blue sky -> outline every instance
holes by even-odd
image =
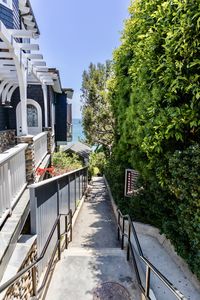
[[[43,55],[46,62],[49,67],[55,67],[59,69],[61,75],[62,87],[72,87],[75,92],[73,100],[73,117],[81,117],[80,106],[80,92],[83,69],[87,69],[90,62],[96,63],[104,61],[111,58],[113,50],[120,44],[120,33],[123,28],[123,22],[128,16],[128,7],[131,0],[59,0],[55,1],[43,0],[31,0],[32,6],[41,32],[41,36],[39,40],[40,50]]]

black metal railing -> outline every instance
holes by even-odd
[[[127,259],[129,262],[131,255],[134,268],[136,276],[137,282],[142,293],[146,299],[151,300],[150,295],[150,289],[151,273],[154,273],[155,275],[176,298],[180,300],[188,300],[169,280],[144,256],[134,225],[129,215],[123,215],[118,208],[118,240],[121,240],[121,248],[123,251],[125,243],[125,237],[127,240]],[[139,261],[145,263],[146,269],[145,280],[145,284],[143,285],[141,278],[137,261],[136,256],[138,251]],[[136,246],[137,252],[131,240],[131,236],[133,236]],[[127,232],[125,232],[126,223],[128,225]]]
[[[31,234],[37,236],[37,251],[39,257],[43,249],[51,229],[52,225],[60,214],[67,214],[71,208],[73,216],[83,195],[87,187],[87,167],[85,167],[80,169],[58,176],[52,178],[29,186],[30,192],[30,207],[31,229]],[[45,257],[39,265],[38,270],[39,277],[41,277],[48,264],[52,252],[55,244],[57,240],[55,233],[51,243],[49,246],[49,249]],[[61,217],[60,228],[60,232],[63,233],[65,229],[64,218]]]
[[[51,198],[56,203],[56,208],[55,217],[52,221],[42,247],[41,252],[38,252],[38,256],[36,260],[28,266],[24,268],[11,278],[0,286],[0,294],[14,284],[23,276],[27,273],[31,271],[32,279],[32,296],[39,296],[45,286],[53,264],[56,259],[56,252],[57,254],[57,259],[60,260],[62,250],[68,248],[68,244],[72,241],[72,218],[78,206],[78,199],[80,200],[84,195],[87,189],[88,181],[88,167],[83,168],[55,177],[30,186],[31,194],[31,200],[37,206],[42,205],[41,200],[48,202],[49,200],[48,190],[52,189],[50,194]],[[42,282],[38,288],[38,280],[40,265],[47,255],[50,249],[50,257],[49,257],[45,267]],[[35,208],[34,210],[34,205],[31,206],[32,212],[31,210],[32,219],[37,218],[37,214],[41,214],[41,219],[45,219],[47,217]],[[40,230],[36,228],[37,242],[41,244],[40,237]],[[46,209],[42,211],[50,218],[49,212],[52,214],[51,210]],[[53,248],[51,246],[53,240]],[[40,222],[40,227],[43,225]],[[54,192],[54,185],[56,189]],[[44,195],[44,190],[46,191]]]
[[[0,286],[0,294],[5,290],[11,286],[16,282],[24,275],[28,272],[32,271],[33,296],[37,296],[38,293],[37,288],[37,271],[36,267],[41,261],[44,257],[47,251],[49,245],[54,234],[57,228],[58,235],[59,234],[60,220],[63,215],[65,218],[65,232],[59,235],[55,246],[54,249],[53,253],[44,277],[43,282],[41,286],[44,286],[45,283],[49,274],[53,262],[55,258],[56,252],[58,252],[58,260],[60,260],[61,256],[61,239],[64,235],[65,239],[65,249],[69,248],[68,247],[68,243],[71,242],[72,238],[72,210],[70,210],[68,214],[65,215],[61,214],[59,215],[54,224],[49,235],[42,252],[38,258],[32,263],[31,264],[20,271],[14,276],[6,282]]]

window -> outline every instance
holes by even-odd
[[[28,127],[38,127],[38,113],[37,109],[34,105],[30,104],[28,104],[27,107],[27,123]]]
[[[7,7],[11,9],[12,9],[12,0],[0,0],[0,4],[2,4]]]

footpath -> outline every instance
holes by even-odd
[[[127,300],[125,299],[137,300],[141,299],[137,285],[135,275],[132,269],[126,260],[126,253],[120,249],[119,243],[117,240],[117,228],[111,204],[103,178],[99,177],[94,177],[91,190],[81,209],[73,230],[73,240],[68,249],[64,251],[61,259],[56,266],[51,280],[47,294],[45,299],[50,300],[92,300],[101,299],[106,300],[110,299],[117,300]],[[104,298],[98,298],[102,292]],[[113,297],[111,292],[116,293]],[[126,297],[129,292],[130,298]],[[108,286],[111,294],[108,291]]]

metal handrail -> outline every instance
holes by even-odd
[[[67,250],[68,242],[68,234],[70,230],[70,238],[72,238],[72,210],[70,209],[68,214],[59,214],[52,228],[47,240],[41,253],[38,259],[23,269],[10,279],[0,286],[0,293],[4,292],[3,291],[11,286],[18,280],[27,272],[32,270],[33,290],[34,297],[37,293],[37,289],[36,285],[37,285],[36,267],[39,263],[44,257],[52,238],[57,227],[58,226],[60,226],[60,220],[61,216],[65,216],[65,231],[62,235],[61,233],[58,239],[54,248],[53,254],[51,258],[51,262],[48,267],[45,276],[45,280],[43,281],[46,281],[50,269],[57,250],[58,250],[58,257],[60,261],[60,257],[61,251],[60,239],[64,234],[65,236],[65,247]],[[68,224],[68,215],[70,219]]]
[[[34,183],[28,186],[28,188],[35,188],[46,185],[48,184],[56,181],[67,176],[67,177],[71,175],[79,173],[81,171],[88,169],[88,167],[86,166],[75,170],[74,172],[74,170],[61,175],[58,175],[58,176],[47,179],[44,180],[37,183]]]
[[[152,271],[163,283],[176,297],[177,299],[182,300],[187,300],[187,298],[168,280],[143,254],[137,234],[135,228],[131,219],[129,215],[123,215],[119,209],[118,210],[118,240],[120,240],[120,231],[121,233],[121,248],[123,251],[124,247],[124,238],[126,237],[128,241],[127,248],[127,259],[129,262],[130,256],[130,251],[131,253],[134,267],[136,275],[137,282],[141,291],[147,300],[151,300],[150,295],[150,276]],[[146,267],[146,273],[145,288],[142,284],[136,260],[134,251],[134,247],[131,241],[131,231],[132,233],[136,243],[139,255],[139,258],[145,263]],[[128,221],[128,234],[126,233],[125,232],[125,221]],[[122,220],[122,227],[121,224],[121,218]]]

